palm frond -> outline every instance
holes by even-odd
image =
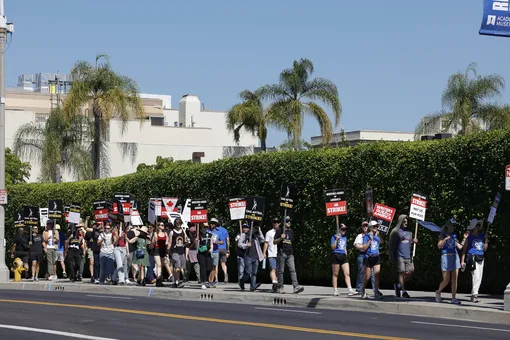
[[[20,126],[14,135],[13,152],[23,160],[35,160],[40,161],[42,156],[43,145],[44,135],[44,129],[34,123],[28,123]]]
[[[432,133],[436,133],[441,127],[443,120],[447,120],[449,117],[449,113],[443,112],[436,112],[438,113],[430,114],[425,116],[421,119],[419,124],[415,127],[415,137],[414,135],[415,141],[419,139],[424,135],[428,135]]]
[[[302,95],[302,97],[315,101],[316,100],[321,100],[332,108],[334,114],[335,120],[335,126],[338,126],[341,116],[342,111],[342,107],[340,101],[337,88],[334,83],[327,79],[321,78],[316,78],[306,84],[306,88]]]
[[[305,103],[305,108],[306,112],[314,117],[318,122],[320,127],[324,145],[328,145],[331,143],[333,135],[333,128],[331,122],[328,115],[322,107],[313,102]]]

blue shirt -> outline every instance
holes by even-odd
[[[379,236],[373,236],[373,239],[371,243],[366,252],[365,257],[379,256],[379,250],[380,240]],[[370,240],[370,236],[369,234],[365,234],[363,238],[363,245],[367,244]]]
[[[338,241],[337,247],[333,250],[333,253],[340,254],[346,254],[347,246],[347,238],[345,235],[341,235]],[[331,245],[334,245],[336,241],[336,235],[333,235],[331,239]]]
[[[400,229],[398,232],[398,237],[399,237],[397,245],[397,255],[405,259],[410,259],[411,257],[411,243],[413,238],[411,232],[405,229]]]
[[[457,250],[456,249],[456,242],[457,238],[455,234],[451,235],[446,234],[446,236],[450,236],[450,240],[449,238],[444,244],[441,251],[441,254],[455,254]]]
[[[218,226],[215,231],[218,238],[218,241],[222,241],[225,243],[221,244],[218,244],[218,249],[227,249],[227,239],[229,236],[229,234],[227,230],[223,227],[222,226]]]
[[[467,248],[467,252],[468,254],[477,255],[484,255],[485,247],[485,234],[480,233],[477,237],[471,234],[468,236],[467,243],[468,243]]]
[[[59,239],[58,250],[59,252],[63,252],[65,249],[65,245],[66,237],[64,232],[59,232]]]

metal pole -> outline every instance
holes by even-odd
[[[0,190],[6,188],[5,183],[5,105],[5,62],[4,58],[5,48],[5,43],[7,31],[6,19],[4,15],[4,7],[3,0],[0,0]],[[0,205],[0,282],[5,282],[9,280],[9,271],[5,262],[5,250],[6,246],[5,235],[5,210],[3,205]]]

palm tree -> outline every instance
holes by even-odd
[[[272,103],[269,108],[268,113],[272,118],[273,123],[278,127],[286,130],[289,136],[293,139],[294,148],[298,149],[303,127],[304,113],[308,114],[316,118],[320,126],[324,144],[328,144],[332,141],[333,129],[331,121],[326,111],[314,101],[319,100],[331,107],[335,118],[335,126],[338,126],[342,110],[337,88],[334,83],[327,79],[321,78],[309,79],[313,73],[314,67],[311,61],[307,59],[301,59],[294,62],[292,67],[284,70],[280,73],[280,80],[278,84],[262,86],[257,91],[262,99],[270,99]]]
[[[243,101],[233,106],[227,113],[227,127],[229,131],[233,131],[235,143],[239,143],[240,137],[240,130],[243,129],[257,136],[260,141],[262,151],[266,151],[267,126],[269,117],[264,109],[260,96],[258,92],[252,92],[248,90],[240,92],[239,96]]]
[[[437,113],[425,116],[416,128],[415,133],[416,136],[437,132],[437,128],[441,128],[445,131],[454,130],[460,135],[465,135],[485,129],[503,128],[508,120],[505,116],[508,112],[507,108],[487,103],[486,100],[501,94],[505,87],[505,81],[500,75],[494,74],[483,76],[479,76],[476,70],[476,63],[471,63],[464,72],[458,72],[450,76],[448,81],[447,86],[442,95],[442,102],[443,110]],[[471,73],[474,77],[469,77]]]
[[[90,156],[90,151],[88,147],[91,139],[90,130],[91,132],[90,121],[84,116],[78,115],[66,116],[59,107],[51,111],[46,123],[42,126],[34,122],[28,123],[20,126],[16,132],[14,139],[14,152],[23,159],[36,160],[40,163],[41,167],[40,180],[44,182],[50,182],[57,183],[61,181],[61,177],[64,171],[68,171],[72,173],[77,180],[92,179],[93,175]]]
[[[92,105],[93,127],[93,136],[91,144],[92,165],[94,170],[94,178],[100,178],[107,175],[109,169],[108,154],[105,142],[110,120],[117,117],[121,123],[121,133],[125,131],[131,112],[143,122],[145,115],[137,84],[131,78],[123,76],[113,71],[106,55],[101,54],[96,56],[95,66],[90,65],[87,61],[80,61],[76,63],[71,72],[73,83],[70,91],[64,103],[64,111],[69,115],[76,115],[84,105],[88,104]],[[131,153],[132,160],[136,154],[136,144],[124,143],[120,145],[123,154]]]

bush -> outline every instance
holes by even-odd
[[[13,211],[27,204],[45,206],[49,198],[83,203],[86,214],[91,214],[93,200],[110,198],[117,192],[129,192],[142,202],[147,202],[150,197],[173,195],[183,198],[204,197],[209,200],[210,215],[220,217],[228,221],[227,199],[241,194],[265,196],[269,204],[265,224],[269,229],[269,218],[278,214],[279,190],[282,182],[293,182],[298,190],[298,198],[294,214],[296,240],[295,248],[298,277],[302,283],[330,284],[329,241],[335,230],[334,219],[325,217],[323,190],[330,188],[345,188],[347,195],[349,213],[343,220],[350,228],[350,245],[351,280],[355,282],[355,254],[352,243],[365,216],[364,195],[365,188],[373,187],[376,201],[397,208],[394,225],[399,214],[408,213],[411,194],[415,191],[428,195],[427,219],[441,225],[452,216],[465,227],[471,218],[486,217],[495,194],[503,185],[504,167],[508,162],[510,153],[510,133],[501,131],[437,141],[382,143],[364,144],[349,148],[258,154],[250,156],[220,160],[209,164],[175,164],[164,170],[143,171],[121,177],[101,180],[58,184],[31,184],[11,186],[7,217],[11,217]],[[490,247],[487,255],[482,291],[500,294],[510,280],[510,269],[504,255],[510,241],[508,222],[510,215],[509,195],[505,191],[495,222],[491,229]],[[417,271],[410,284],[413,288],[434,289],[441,282],[440,253],[436,246],[438,235],[421,228],[415,261]],[[396,281],[394,269],[389,265],[387,253],[382,266],[382,286],[388,286]],[[470,290],[470,275],[462,273],[459,285],[461,291]],[[233,222],[229,227],[232,240],[239,227]],[[12,240],[14,230],[10,227],[8,240]],[[235,273],[235,260],[230,262]]]

